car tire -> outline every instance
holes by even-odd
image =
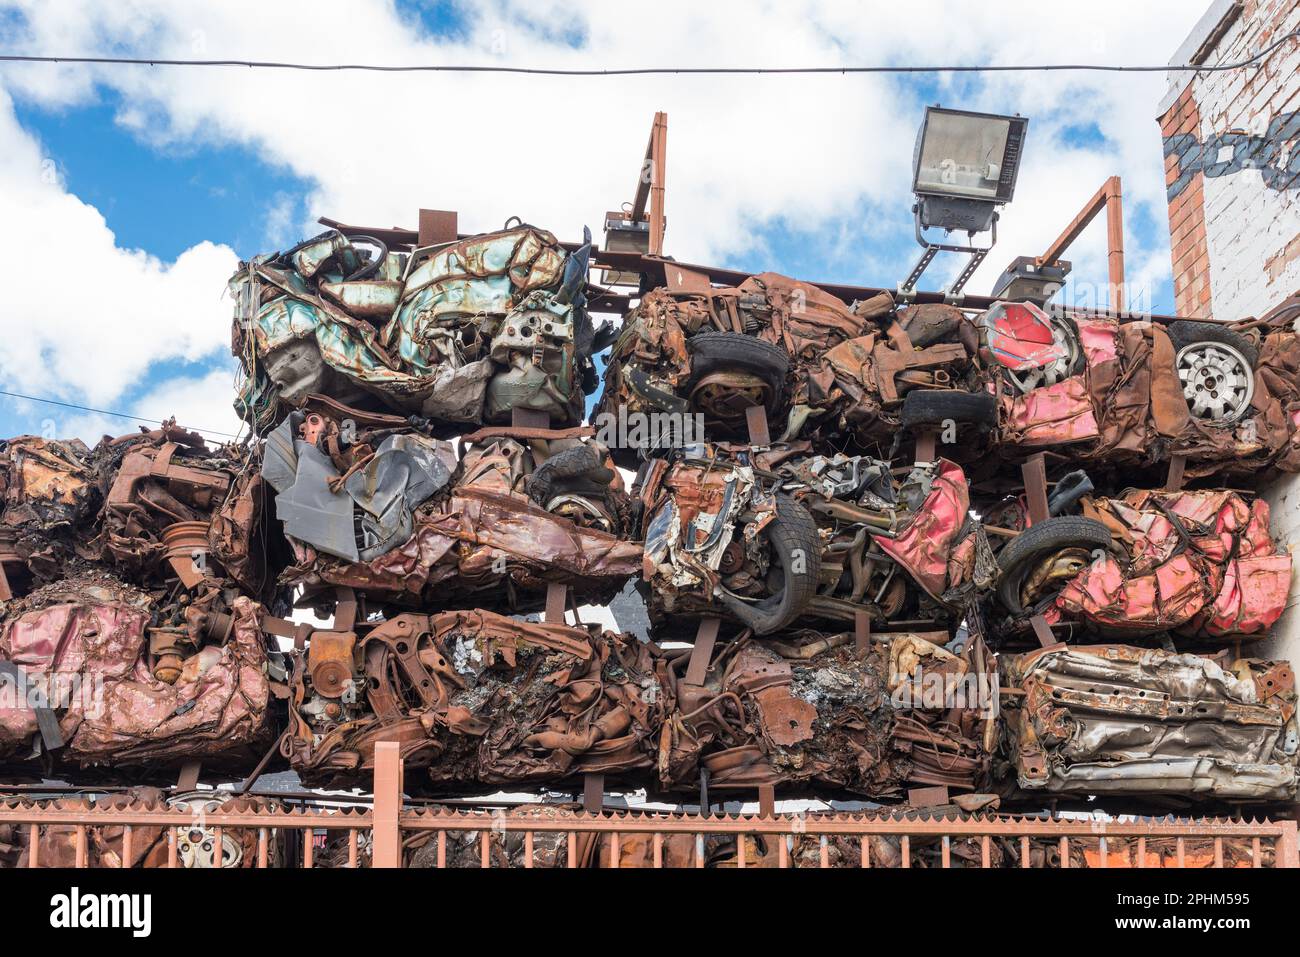
[[[997,584],[997,595],[1004,607],[1014,615],[1021,616],[1027,614],[1020,601],[1021,587],[1028,572],[1036,563],[1051,554],[1069,548],[1106,549],[1111,545],[1112,537],[1109,529],[1102,522],[1078,516],[1059,516],[1035,523],[1012,539],[998,554],[1000,573]]]
[[[724,592],[717,597],[732,615],[758,635],[768,635],[787,627],[801,615],[817,589],[820,572],[821,547],[816,525],[811,513],[802,505],[785,495],[776,495],[776,516],[763,530],[785,577],[780,591],[757,602],[746,601]]]
[[[1256,367],[1258,360],[1258,350],[1248,338],[1218,323],[1183,320],[1179,320],[1170,324],[1166,330],[1177,352],[1189,345],[1199,342],[1217,342],[1236,350],[1248,361],[1252,369]]]
[[[734,370],[749,372],[767,381],[776,397],[782,394],[790,366],[790,358],[784,350],[773,344],[744,333],[710,331],[698,333],[687,340],[687,347],[691,355],[691,375],[686,384],[687,392],[703,377],[717,371]]]
[[[990,429],[997,423],[997,405],[993,396],[984,392],[972,393],[954,390],[938,390],[916,389],[906,393],[900,415],[901,424],[906,428],[941,426],[950,421],[960,423],[978,425],[982,431]]]
[[[598,453],[592,446],[584,444],[566,449],[547,459],[525,478],[525,488],[531,500],[542,507],[557,494],[564,492],[573,492],[585,495],[599,495],[607,491],[614,473],[605,467]]]

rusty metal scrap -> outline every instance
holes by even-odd
[[[145,593],[100,572],[48,585],[11,604],[0,632],[0,660],[22,669],[24,682],[8,684],[6,707],[0,709],[0,758],[8,765],[30,761],[71,774],[102,765],[156,772],[199,757],[212,766],[242,770],[272,742],[276,734],[265,639],[259,627],[257,605],[241,595],[228,607],[213,593],[185,607],[165,607]],[[43,710],[59,713],[53,729],[41,724]]]
[[[849,306],[818,287],[768,273],[734,287],[672,286],[652,291],[629,313],[610,360],[598,411],[612,416],[659,412],[704,414],[710,440],[744,437],[743,405],[764,405],[775,436],[841,445],[846,439],[886,445],[919,417],[910,414],[908,394],[919,393],[917,409],[933,395],[949,393],[966,454],[995,451],[1009,457],[1044,448],[1061,449],[1074,459],[1111,468],[1167,462],[1176,454],[1188,460],[1188,476],[1242,476],[1270,466],[1286,472],[1300,468],[1300,438],[1293,410],[1300,401],[1300,338],[1284,321],[1294,310],[1284,302],[1268,316],[1204,331],[1207,323],[1179,322],[1170,325],[1100,317],[1051,317],[1031,304],[999,304],[977,315],[939,302],[899,307],[887,294]],[[709,359],[703,373],[695,349],[702,337],[725,337],[736,357],[729,365]],[[742,356],[745,337],[775,347],[784,358],[765,380],[761,354]],[[962,408],[960,396],[988,396],[993,402],[987,417]],[[631,467],[636,450],[616,450]]]
[[[283,583],[315,591],[327,586],[348,586],[418,607],[432,599],[441,607],[472,606],[513,611],[541,607],[548,582],[571,586],[581,600],[607,601],[640,566],[641,548],[630,540],[631,502],[604,448],[580,436],[544,433],[525,439],[512,438],[508,428],[465,448],[459,459],[449,443],[432,440],[386,419],[374,423],[359,414],[311,404],[299,428],[296,456],[316,455],[322,466],[313,474],[298,470],[297,482],[313,482],[314,494],[341,502],[344,533],[348,540],[376,508],[374,490],[388,482],[384,471],[366,472],[376,461],[376,449],[398,437],[423,444],[444,475],[440,488],[432,486],[416,501],[396,495],[387,513],[402,513],[390,522],[399,532],[351,562],[291,536],[293,526],[285,526],[294,552],[294,563],[280,575]],[[267,480],[279,487],[277,514],[286,518],[283,502],[289,478]],[[348,442],[340,441],[340,422],[351,422],[355,431]],[[308,534],[319,525],[303,525]],[[361,484],[353,491],[353,475]]]
[[[352,404],[370,403],[375,409],[417,413],[443,425],[508,421],[514,407],[544,412],[560,423],[580,420],[585,396],[597,385],[591,355],[597,334],[586,311],[583,290],[591,244],[567,255],[551,233],[523,225],[442,246],[390,253],[382,241],[331,230],[284,253],[269,254],[242,264],[229,283],[236,305],[232,350],[249,374],[239,401],[245,416],[261,432],[313,393],[325,393]]]
[[[875,642],[865,655],[856,648],[849,633],[827,638],[807,632],[791,643],[740,639],[721,648],[710,663],[702,685],[687,683],[681,657],[672,672],[675,708],[667,717],[660,748],[659,775],[664,788],[689,787],[706,770],[710,787],[733,789],[778,784],[816,786],[878,798],[898,798],[906,785],[944,785],[955,791],[978,791],[988,783],[991,750],[995,742],[996,694],[989,696],[992,659],[980,641],[972,641],[959,656],[916,635],[897,635]]]
[[[1200,399],[1188,397],[1197,383],[1180,381],[1187,372],[1178,358],[1186,352],[1170,338],[1179,325],[1197,326],[1206,324],[1180,323],[1169,326],[1092,317],[1074,324],[1079,344],[1078,373],[1019,395],[1005,379],[999,380],[1000,427],[999,443],[1012,450],[1064,446],[1077,461],[1100,461],[1109,466],[1156,463],[1180,454],[1188,459],[1188,476],[1248,476],[1269,465],[1285,471],[1296,471],[1297,425],[1290,411],[1300,399],[1300,340],[1294,331],[1280,326],[1238,330],[1241,324],[1223,324],[1221,334],[1235,336],[1240,349],[1258,349],[1258,359],[1239,370],[1242,393],[1249,399],[1241,414],[1217,419],[1197,415]]]
[[[1255,659],[1230,660],[1117,645],[1047,648],[1002,660],[1007,686],[1022,692],[1007,709],[1004,725],[1008,755],[1020,788],[1055,793],[1155,793],[1196,798],[1252,800],[1292,800],[1296,797],[1300,747],[1294,675],[1289,664]]]
[[[31,436],[22,436],[0,443],[0,600],[12,597],[13,589],[8,579],[16,578],[15,585],[30,587],[29,578],[39,583],[59,578],[63,564],[75,556],[88,557],[93,552],[85,533],[101,503],[91,470],[89,449],[79,440],[57,441]]]
[[[661,684],[662,665],[652,646],[598,629],[527,623],[482,610],[425,615],[403,614],[350,638],[351,658],[341,659],[353,669],[341,681],[331,673],[321,681],[322,666],[309,656],[295,656],[289,730],[283,747],[291,765],[307,781],[359,780],[372,768],[375,741],[400,740],[411,787],[446,792],[459,788],[560,782],[589,771],[619,775],[652,768],[658,732],[668,700]]]
[[[1083,498],[1082,516],[1101,522],[1112,533],[1112,548],[1079,563],[1076,572],[1057,575],[1056,592],[1042,612],[1049,621],[1076,620],[1105,635],[1140,635],[1162,632],[1206,640],[1264,636],[1284,611],[1292,575],[1292,556],[1271,537],[1267,502],[1229,490],[1213,489],[1177,492],[1131,490],[1116,498]],[[1027,602],[1038,597],[1036,590],[1049,583],[1031,578],[1021,592]]]
[[[392,231],[335,230],[242,264],[234,277],[233,349],[245,374],[235,405],[251,429],[238,441],[215,447],[173,421],[95,444],[23,436],[0,443],[0,692],[0,767],[10,780],[173,784],[181,768],[232,777],[290,768],[310,787],[367,785],[398,749],[409,795],[444,796],[512,789],[638,788],[676,802],[711,790],[729,799],[846,796],[954,815],[1058,796],[1265,802],[1295,799],[1300,739],[1290,665],[1221,652],[1222,644],[1266,636],[1284,611],[1293,567],[1254,488],[1260,475],[1300,471],[1300,296],[1260,318],[1219,325],[1047,312],[1026,302],[979,309],[877,295],[858,303],[772,272],[713,288],[704,274],[663,261],[663,288],[643,290],[616,340],[587,316],[589,240],[565,248],[551,232],[514,222],[495,232],[391,252]],[[420,831],[401,850],[407,866],[864,866],[1021,866],[1032,859],[1093,866],[1087,852],[1020,842],[1020,834],[800,834],[765,831],[599,833],[576,808],[541,805],[511,813],[541,829]],[[45,832],[36,857],[122,863],[122,832],[92,828],[89,852],[74,829]],[[634,582],[650,619],[637,635],[579,623],[582,605],[607,603]],[[202,866],[205,839],[141,828],[126,864],[156,867],[160,845]],[[351,826],[319,846],[318,863],[397,860],[395,845],[371,848]],[[1115,844],[1114,860],[1167,860],[1167,847]],[[684,431],[629,433],[631,418],[668,415]],[[594,357],[612,344],[602,392],[585,426],[586,397],[598,388]],[[21,858],[27,837],[0,828],[0,854]],[[103,802],[154,808],[163,797],[141,790]],[[226,864],[264,857],[265,844],[235,843]],[[333,620],[306,625],[296,608]]]
[[[262,514],[249,496],[255,494],[256,452],[230,446],[213,451],[199,436],[168,422],[160,428],[103,440],[89,452],[82,444],[23,439],[7,445],[4,525],[13,531],[14,548],[6,579],[20,585],[0,602],[0,663],[5,699],[0,710],[0,761],[14,775],[60,774],[66,779],[128,778],[166,781],[184,763],[198,759],[212,768],[244,772],[272,744],[282,724],[274,698],[274,651],[259,627],[265,601],[288,607],[276,594]],[[235,577],[227,578],[223,561],[229,557]]]
[[[270,599],[265,586],[274,573],[265,563],[270,544],[263,520],[257,450],[228,446],[213,450],[196,434],[168,422],[160,428],[104,439],[91,451],[80,441],[59,442],[27,436],[0,443],[0,559],[9,575],[23,579],[22,593],[65,577],[69,563],[102,563],[133,584],[151,589],[169,578],[181,577],[186,587],[196,587],[202,580],[221,581],[227,561],[234,581],[255,596]]]
[[[199,434],[184,431],[172,423],[162,429],[100,442],[93,456],[104,500],[100,535],[105,558],[115,566],[143,575],[167,560],[190,588],[205,575],[192,555],[195,550],[207,551],[208,528],[214,511],[222,505],[242,464],[233,448],[212,453]]]
[[[788,440],[811,435],[829,439],[846,431],[875,441],[890,436],[899,425],[898,408],[903,390],[919,387],[979,387],[974,334],[961,310],[942,304],[898,309],[887,294],[850,306],[820,288],[773,273],[763,273],[733,288],[658,289],[649,293],[627,317],[608,364],[598,412],[611,414],[697,411],[703,413],[714,440],[743,436],[743,404],[763,404],[776,424],[773,431]],[[788,358],[775,379],[765,380],[755,362],[729,371],[691,359],[699,333],[749,336],[776,348]],[[736,340],[718,340],[723,349],[736,349]]]
[[[398,740],[408,770],[407,787],[425,793],[451,793],[455,788],[560,783],[586,773],[600,773],[634,786],[669,792],[693,789],[705,770],[712,787],[728,790],[778,783],[898,799],[905,785],[945,785],[957,791],[974,791],[986,785],[997,710],[991,658],[977,640],[958,656],[917,636],[896,636],[861,658],[846,635],[792,645],[739,639],[719,651],[700,686],[687,682],[686,656],[597,629],[532,624],[478,611],[423,616],[404,614],[357,634],[315,633],[307,654],[295,656],[291,703],[291,732],[283,748],[292,765],[307,782],[338,783],[360,780],[372,769],[375,741]],[[959,707],[944,701],[958,689]]]
[[[714,614],[734,617],[763,635],[788,628],[797,620],[852,622],[859,611],[877,621],[928,621],[936,628],[946,628],[957,610],[969,603],[972,581],[990,570],[976,571],[979,537],[962,468],[949,461],[918,465],[900,479],[892,474],[888,463],[862,456],[815,456],[801,443],[775,446],[757,456],[730,444],[694,446],[646,471],[634,492],[644,506],[645,557],[643,567],[652,621]],[[775,605],[775,611],[760,617],[751,610]]]

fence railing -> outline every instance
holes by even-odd
[[[682,834],[694,840],[688,866],[705,867],[707,838],[718,836],[734,838],[730,861],[737,867],[747,867],[747,839],[762,835],[773,840],[776,867],[792,867],[793,843],[814,840],[817,867],[829,867],[833,838],[836,849],[851,845],[860,867],[882,866],[872,855],[872,838],[896,839],[898,850],[891,867],[915,867],[914,850],[927,843],[938,843],[933,866],[951,867],[956,842],[977,850],[967,866],[993,867],[994,848],[1011,848],[1011,866],[1034,867],[1032,851],[1050,843],[1058,867],[1069,867],[1074,852],[1081,852],[1089,867],[1145,867],[1160,856],[1153,850],[1164,843],[1170,862],[1155,865],[1225,867],[1225,847],[1233,847],[1251,866],[1298,867],[1295,821],[1173,820],[1122,822],[980,815],[953,817],[913,814],[906,817],[849,813],[706,816],[683,814],[574,812],[571,816],[546,821],[519,811],[477,812],[454,810],[418,810],[402,814],[402,833],[435,832],[437,843],[437,866],[446,866],[448,835],[473,834],[480,846],[479,866],[491,867],[493,840],[502,843],[508,834],[523,834],[524,846],[520,867],[534,867],[534,835],[549,833],[566,835],[568,867],[578,866],[577,842],[581,834],[595,835],[605,841],[601,867],[620,867],[620,843],[630,837],[648,837],[651,851],[644,866],[663,867],[665,839]]]
[[[1295,820],[1162,819],[1121,821],[980,815],[818,813],[733,815],[645,812],[587,812],[536,804],[496,810],[408,807],[401,800],[402,771],[395,747],[378,745],[373,808],[261,806],[232,810],[95,806],[82,802],[13,800],[0,803],[0,821],[25,837],[27,867],[51,866],[42,859],[42,838],[56,831],[73,846],[71,866],[89,867],[92,838],[101,849],[111,828],[112,853],[96,857],[126,868],[136,862],[137,840],[153,841],[155,866],[185,866],[177,846],[196,828],[210,850],[203,866],[222,866],[226,835],[239,835],[238,847],[249,848],[241,866],[434,866],[583,866],[702,867],[722,861],[725,866],[986,867],[1300,867],[1300,847]]]

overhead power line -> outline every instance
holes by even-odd
[[[940,73],[1075,72],[1180,72],[1209,73],[1236,70],[1257,64],[1284,43],[1300,37],[1300,30],[1279,38],[1249,58],[1235,62],[1215,65],[1185,64],[1168,65],[1046,64],[1031,65],[997,64],[969,64],[936,66],[860,65],[786,67],[641,67],[608,69],[582,68],[547,68],[488,64],[481,65],[465,64],[310,63],[235,59],[188,59],[96,56],[64,56],[0,54],[0,62],[62,64],[125,65],[183,67],[242,67],[246,68],[309,71],[357,71],[395,73],[430,72],[461,73],[495,73],[562,76],[829,74],[917,74]]]
[[[150,424],[156,426],[163,422],[161,418],[149,418],[108,410],[99,409],[66,402],[8,391],[0,390],[0,395],[3,395],[80,411],[122,418]],[[207,429],[185,426],[193,431],[235,439],[239,439],[239,435],[217,430]]]

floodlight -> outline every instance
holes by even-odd
[[[913,177],[915,232],[917,241],[926,251],[905,281],[899,284],[900,295],[911,296],[918,279],[939,251],[970,254],[970,260],[946,292],[955,297],[996,242],[997,207],[1008,203],[1013,197],[1028,118],[948,109],[935,106],[927,108],[914,150]],[[993,231],[988,246],[933,241],[923,236],[926,228],[965,231],[972,239],[977,232]]]
[[[1013,195],[1028,118],[928,107],[915,147],[913,169],[913,191],[918,198],[922,226],[978,232],[990,228],[995,207],[1009,202]]]

